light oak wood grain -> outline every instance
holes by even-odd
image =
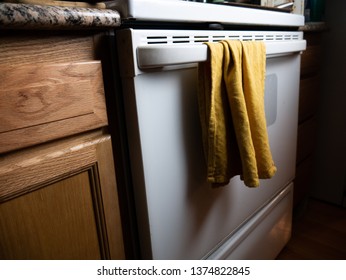
[[[0,30],[0,259],[125,259],[122,228],[113,158],[111,138],[106,132],[108,123],[106,109],[102,69],[102,64],[98,57],[104,48],[103,33],[98,31],[10,31]]]
[[[0,89],[0,132],[4,132],[37,125],[94,113],[94,94],[96,97],[101,93],[93,91],[100,89],[92,85],[99,83],[98,79],[102,79],[100,62],[90,62],[86,63],[75,63],[37,66],[11,67],[0,65],[1,71],[0,78],[2,81],[2,89]]]
[[[0,211],[1,217],[0,226],[1,244],[0,259],[100,259],[101,257],[95,219],[93,209],[88,172],[84,172],[33,192],[9,201],[0,205]]]
[[[36,188],[39,188],[41,184],[51,181],[52,182],[65,176],[68,176],[85,169],[95,164],[96,160],[95,145],[101,140],[96,136],[101,136],[101,132],[97,131],[93,133],[65,139],[61,141],[34,147],[29,149],[25,149],[15,153],[11,153],[0,157],[0,201],[18,194],[29,192]]]
[[[56,32],[51,33],[39,32],[30,34],[15,34],[5,32],[0,38],[0,78],[1,82],[0,93],[0,153],[7,152],[101,127],[107,126],[107,117],[103,83],[102,68],[101,62],[95,59],[96,46],[100,37],[92,34],[87,36],[82,33],[78,37],[72,33],[68,35],[62,35]]]
[[[124,259],[124,251],[121,224],[114,167],[112,159],[111,139],[109,135],[103,135],[102,131],[93,132],[9,154],[0,158],[0,233],[2,237],[0,241],[0,258],[5,259],[97,259],[101,258]]]
[[[53,63],[80,62],[94,60],[95,58],[95,53],[94,36],[89,32],[84,32],[80,31],[76,32],[48,31],[31,31],[27,30],[23,31],[0,31],[0,64],[19,65],[25,65]]]

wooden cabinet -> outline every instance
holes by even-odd
[[[317,137],[317,128],[318,126],[316,113],[317,111],[317,105],[321,88],[321,55],[322,51],[321,40],[322,32],[318,31],[313,31],[309,32],[305,32],[304,36],[307,41],[307,49],[302,53],[300,86],[299,109],[299,120],[298,135],[297,150],[296,171],[296,175],[294,191],[294,205],[297,206],[301,203],[308,197],[313,181],[313,172],[315,157],[315,152]]]
[[[101,35],[78,32],[63,33],[57,32],[27,32],[1,31],[0,36],[0,78],[1,82],[0,95],[0,152],[5,152],[45,142],[101,127],[107,126],[107,118],[103,85],[101,61],[96,56],[99,46],[98,42]]]
[[[96,54],[102,46],[98,43],[103,33],[87,32],[18,32],[0,31],[0,77],[2,86],[0,90],[0,259],[124,259],[124,250],[122,230],[112,149],[111,138],[107,132],[107,117],[101,63]]]
[[[112,163],[112,150],[109,136],[98,131],[80,136],[74,137],[24,150],[2,156],[0,163],[0,196],[1,200],[0,209],[0,259],[95,259],[122,258],[123,250],[120,218],[115,185],[114,167]]]
[[[50,63],[40,65],[32,64],[23,66],[1,65],[1,73],[2,87],[0,91],[0,131],[1,135],[0,142],[0,152],[3,152],[24,147],[88,130],[107,125],[107,120],[102,82],[102,71],[100,61],[86,61],[88,62]]]

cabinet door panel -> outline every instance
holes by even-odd
[[[1,218],[0,225],[0,234],[1,238],[0,243],[0,257],[3,259],[101,259],[101,253],[99,247],[97,230],[88,171],[79,174],[6,202],[0,205],[0,212]]]
[[[124,252],[122,240],[122,233],[111,145],[111,138],[100,131],[91,133],[17,152],[0,157],[0,258],[5,259],[124,259]]]

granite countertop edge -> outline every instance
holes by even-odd
[[[307,22],[304,26],[299,29],[300,31],[309,32],[317,32],[326,31],[328,28],[325,22]]]
[[[113,28],[118,26],[121,24],[119,11],[107,9],[83,8],[71,7],[51,6],[26,4],[0,3],[0,29],[55,29],[70,28],[74,29],[83,28]]]

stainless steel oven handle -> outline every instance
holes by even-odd
[[[207,47],[205,44],[193,45],[180,45],[151,45],[139,46],[137,49],[137,59],[138,67],[141,69],[157,68],[162,67],[182,64],[195,63],[207,61],[208,57]],[[268,58],[275,56],[280,56],[300,52],[306,49],[306,40],[295,40],[293,41],[266,42],[266,53]]]

